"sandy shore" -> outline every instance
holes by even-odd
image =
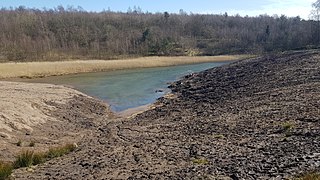
[[[63,104],[76,95],[84,95],[78,91],[60,86],[45,84],[17,83],[15,82],[0,82],[0,96],[1,100],[0,105],[0,127],[5,130],[11,132],[15,130],[21,130],[32,131],[31,127],[40,124],[44,123],[51,120],[55,121],[56,119],[52,117],[48,116],[48,112],[54,108],[45,103],[48,101],[52,101]]]
[[[9,78],[27,78],[40,77],[51,76],[80,73],[89,72],[109,71],[113,70],[128,69],[136,68],[157,67],[169,66],[185,64],[190,64],[210,62],[233,61],[237,60],[242,59],[249,56],[243,55],[231,55],[229,56],[213,56],[191,57],[147,57],[131,59],[121,60],[99,60],[73,61],[51,62],[37,62],[15,63],[0,63],[0,79]]]
[[[84,112],[88,111],[86,106],[91,106],[94,108],[103,107],[106,111],[100,115],[108,115],[108,106],[102,103],[100,105],[97,100],[94,100],[90,97],[73,89],[57,85],[8,82],[0,81],[0,153],[0,160],[5,160],[9,161],[21,151],[28,149],[39,151],[44,150],[48,147],[69,142],[78,142],[84,135],[86,130],[77,124],[81,120],[81,116],[85,119],[95,117],[95,114],[91,113],[82,114],[76,111]],[[72,102],[77,105],[67,107]],[[34,147],[29,146],[31,142],[35,143]],[[77,118],[72,119],[73,113]],[[82,101],[86,101],[86,103],[78,104]],[[66,114],[61,117],[59,116],[62,114]],[[20,141],[21,145],[16,144]],[[74,102],[76,98],[78,102]],[[96,101],[93,103],[90,101]]]

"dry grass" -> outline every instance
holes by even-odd
[[[72,144],[66,144],[66,145],[59,147],[54,148],[50,148],[46,155],[47,158],[50,159],[58,157],[63,156],[63,155],[73,151],[76,149],[76,145]]]
[[[13,170],[13,167],[11,163],[7,163],[3,162],[0,161],[0,180],[4,180],[8,178],[11,174]]]
[[[251,56],[245,55],[231,55],[229,56],[214,56],[192,57],[148,57],[131,59],[121,60],[98,60],[76,61],[50,62],[38,62],[16,63],[0,63],[0,78],[28,78],[61,75],[88,72],[109,71],[113,70],[126,69],[138,68],[153,67],[158,67],[179,65],[184,64],[191,64],[209,62],[213,62],[232,61],[247,58]]]
[[[210,162],[206,159],[202,158],[196,158],[198,159],[194,159],[191,161],[195,164],[200,165],[206,165]]]
[[[293,179],[295,180],[320,180],[320,173],[308,173],[298,178]]]
[[[26,167],[30,167],[32,165],[33,161],[33,156],[34,152],[32,151],[25,151],[23,152],[19,155],[17,157],[14,163],[14,168]]]
[[[30,167],[30,166],[39,164],[44,163],[44,162],[57,157],[60,157],[73,151],[77,148],[77,144],[66,144],[66,145],[58,147],[52,148],[50,148],[48,152],[42,152],[36,153],[33,151],[24,151],[17,156],[15,161],[13,163],[9,162],[7,163],[0,161],[0,180],[3,180],[8,179],[14,169],[16,169],[24,167]]]

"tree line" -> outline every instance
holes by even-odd
[[[138,9],[131,10],[126,13],[109,11],[97,12],[88,12],[80,8],[58,6],[53,9],[30,9],[23,7],[12,9],[1,8],[0,13],[0,60],[5,61],[33,61],[73,59],[107,59],[138,56],[174,56],[178,55],[189,56],[232,54],[252,53],[256,54],[272,51],[279,51],[317,47],[320,41],[318,21],[310,20],[306,21],[298,17],[275,16],[262,15],[255,17],[230,16],[226,13],[219,15],[186,14],[182,9],[179,14],[163,13],[145,13]]]

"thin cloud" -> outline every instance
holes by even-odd
[[[283,14],[288,16],[291,17],[299,16],[304,19],[308,19],[310,13],[312,9],[312,3],[316,0],[302,0],[304,1],[298,0],[271,0],[269,5],[265,6],[264,9],[268,14],[276,14],[280,15]]]
[[[309,17],[310,13],[312,9],[312,3],[316,1],[314,0],[302,0],[304,1],[298,0],[269,0],[269,3],[266,4],[255,9],[248,10],[246,9],[234,9],[224,10],[219,12],[209,11],[204,12],[204,13],[211,14],[228,12],[229,14],[234,15],[238,14],[242,16],[257,16],[265,14],[272,15],[285,15],[289,17],[294,17],[299,16],[302,18],[307,20]]]

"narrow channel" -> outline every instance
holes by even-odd
[[[134,108],[155,102],[157,98],[161,97],[171,90],[167,88],[169,83],[178,80],[188,74],[201,71],[226,64],[231,62],[217,62],[213,63],[206,63],[187,65],[183,65],[167,67],[149,68],[124,70],[120,70],[108,72],[87,73],[81,74],[50,77],[29,80],[29,82],[47,83],[71,86],[80,91],[93,97],[101,99],[107,102],[111,107],[114,112],[119,112]]]

